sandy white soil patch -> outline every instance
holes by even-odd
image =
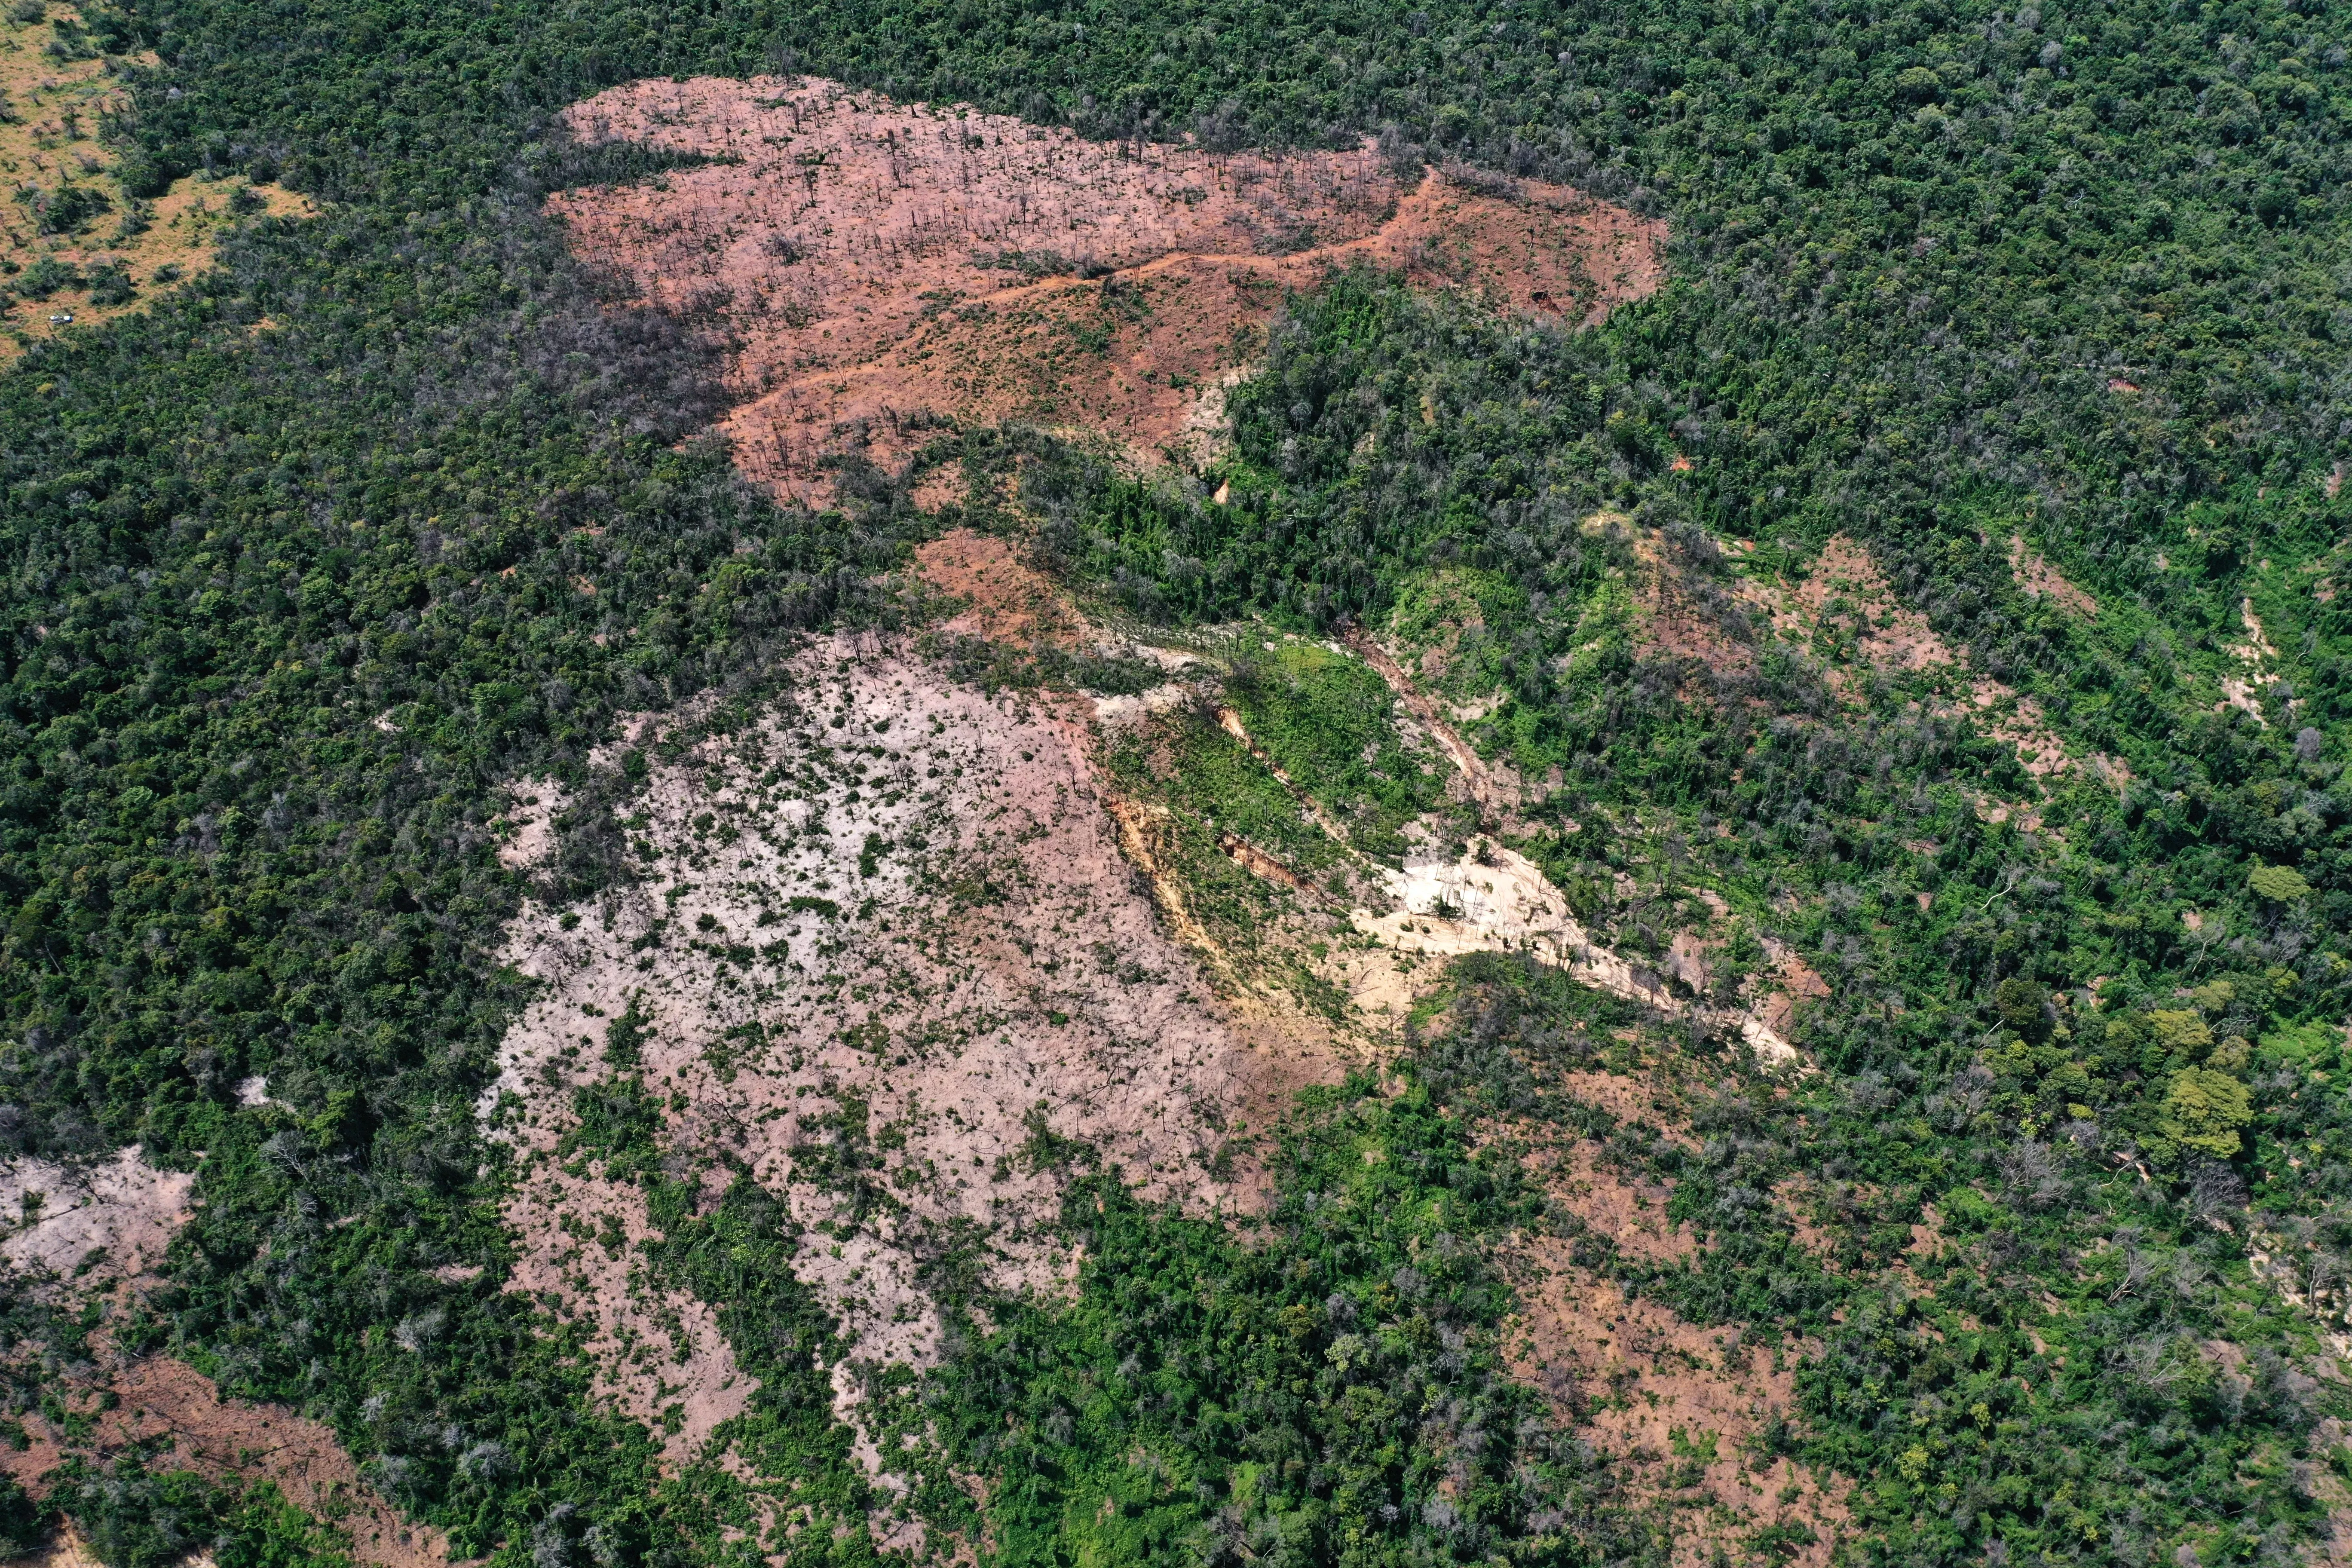
[[[1092,1144],[1148,1194],[1206,1210],[1256,1202],[1218,1158],[1234,1123],[1260,1119],[1300,1084],[1338,1071],[1331,1055],[1224,1006],[1195,957],[1162,933],[1149,888],[1125,858],[1091,756],[1086,699],[1025,700],[956,687],[916,658],[831,640],[798,661],[793,693],[751,731],[704,741],[656,767],[630,829],[643,879],[627,892],[568,911],[533,908],[512,930],[508,959],[546,988],[503,1041],[500,1077],[481,1109],[527,1156],[509,1218],[523,1253],[516,1287],[553,1291],[598,1326],[595,1349],[605,1394],[648,1421],[682,1404],[672,1458],[689,1456],[751,1391],[707,1312],[646,1281],[638,1253],[649,1227],[642,1194],[555,1160],[577,1085],[605,1075],[604,1031],[633,1005],[646,1021],[641,1072],[668,1108],[666,1137],[681,1168],[735,1162],[785,1201],[806,1230],[793,1267],[843,1324],[857,1363],[925,1365],[937,1357],[941,1324],[922,1271],[953,1236],[978,1237],[987,1279],[1003,1289],[1059,1290],[1072,1266],[1052,1233],[1065,1178],[1031,1157],[1049,1137]],[[858,1378],[836,1379],[847,1415]]]
[[[1406,856],[1402,871],[1387,874],[1395,909],[1384,914],[1360,909],[1353,917],[1357,931],[1400,952],[1447,956],[1486,952],[1521,952],[1569,972],[1585,984],[1650,1005],[1671,1018],[1696,1014],[1737,1034],[1768,1066],[1796,1062],[1800,1053],[1757,1010],[1718,1012],[1677,993],[1667,982],[1668,970],[1638,963],[1591,939],[1570,911],[1565,899],[1532,861],[1517,852],[1481,839],[1454,857],[1427,851]]]
[[[111,1279],[142,1274],[157,1267],[173,1233],[190,1217],[195,1178],[193,1173],[161,1170],[148,1164],[134,1145],[104,1163],[79,1168],[26,1156],[0,1166],[0,1225],[7,1230],[0,1253],[17,1268],[69,1277],[80,1270]]]
[[[524,779],[511,788],[512,804],[492,827],[500,838],[498,853],[501,864],[512,869],[527,868],[543,860],[553,848],[556,839],[554,821],[568,806],[568,795],[562,784],[551,779]]]

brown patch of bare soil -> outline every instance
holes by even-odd
[[[127,1357],[111,1349],[111,1316],[161,1283],[154,1274],[173,1235],[192,1216],[195,1177],[150,1165],[133,1145],[103,1163],[78,1167],[26,1157],[0,1165],[0,1258],[46,1296],[100,1314],[92,1361],[54,1370],[68,1422],[43,1409],[20,1417],[30,1444],[21,1450],[0,1447],[0,1470],[44,1496],[48,1474],[73,1455],[103,1464],[128,1447],[167,1436],[173,1443],[153,1460],[159,1468],[194,1470],[213,1479],[274,1480],[289,1501],[348,1533],[359,1563],[415,1568],[447,1562],[446,1541],[438,1531],[409,1523],[364,1479],[331,1429],[284,1406],[223,1400],[208,1378],[169,1356]],[[65,1565],[84,1549],[69,1529],[47,1551],[50,1562]]]
[[[1024,563],[1015,548],[1003,538],[953,530],[919,547],[915,552],[918,572],[933,587],[964,603],[964,608],[940,626],[943,632],[974,636],[1014,646],[1027,646],[1042,641],[1067,647],[1084,629],[1083,622],[1052,581]]]
[[[1829,1563],[1845,1521],[1843,1479],[1807,1475],[1784,1458],[1758,1462],[1748,1445],[1776,1417],[1794,1415],[1793,1376],[1780,1353],[1744,1346],[1737,1328],[1698,1328],[1576,1262],[1579,1249],[1601,1240],[1619,1257],[1647,1264],[1673,1264],[1698,1252],[1697,1237],[1666,1217],[1673,1186],[1634,1179],[1609,1166],[1602,1143],[1524,1124],[1510,1131],[1530,1145],[1527,1160],[1558,1208],[1576,1217],[1578,1235],[1527,1237],[1510,1260],[1519,1310],[1506,1338],[1515,1374],[1546,1393],[1558,1411],[1617,1467],[1630,1500],[1669,1539],[1676,1568],[1697,1568],[1727,1552],[1735,1561],[1752,1560],[1755,1533],[1773,1524],[1796,1523],[1814,1535],[1790,1560],[1815,1568]],[[1633,1073],[1582,1071],[1561,1074],[1555,1087],[1580,1100],[1687,1144],[1690,1128],[1677,1086],[1689,1064],[1670,1061]]]
[[[522,779],[509,792],[510,803],[505,813],[491,825],[500,839],[498,854],[501,864],[517,870],[540,863],[552,848],[555,841],[555,821],[569,805],[562,784],[551,778]]]
[[[100,1562],[76,1531],[68,1524],[61,1529],[49,1544],[15,1561],[22,1568],[102,1568]],[[185,1568],[201,1568],[201,1561],[187,1564]]]
[[[1775,940],[1768,940],[1764,945],[1772,967],[1755,984],[1757,1012],[1768,1027],[1785,1038],[1794,1025],[1796,1010],[1804,1003],[1831,995],[1831,989],[1825,980],[1792,949]]]
[[[2063,773],[2072,764],[2060,741],[2049,728],[2037,700],[2018,694],[2004,683],[1979,675],[1970,679],[1970,701],[1977,724],[1986,732],[2012,745],[2025,772],[2038,778]],[[2095,757],[2094,765],[2105,773],[2107,760]]]
[[[1525,1245],[1518,1316],[1511,1340],[1514,1373],[1546,1392],[1604,1457],[1616,1460],[1631,1500],[1670,1535],[1675,1568],[1699,1568],[1721,1551],[1739,1556],[1757,1532],[1774,1524],[1796,1524],[1812,1534],[1788,1560],[1805,1568],[1825,1568],[1846,1526],[1845,1483],[1804,1472],[1785,1457],[1759,1461],[1748,1446],[1775,1417],[1793,1410],[1793,1376],[1778,1354],[1742,1344],[1737,1330],[1700,1329],[1571,1263],[1570,1242],[1543,1237]]]
[[[1531,793],[1516,771],[1507,764],[1486,761],[1455,731],[1438,703],[1423,691],[1385,646],[1360,629],[1349,632],[1349,645],[1377,673],[1454,769],[1454,792],[1475,803],[1489,831],[1511,833],[1525,831],[1518,811]]]
[[[2013,578],[2021,589],[2038,597],[2044,597],[2087,618],[2095,618],[2099,609],[2091,595],[2071,583],[2040,554],[2028,547],[2021,536],[2013,535],[2010,542],[2010,557]]]
[[[1574,1215],[1586,1233],[1609,1243],[1620,1255],[1648,1262],[1668,1262],[1692,1257],[1697,1250],[1696,1236],[1666,1215],[1674,1192],[1671,1184],[1633,1180],[1606,1161],[1606,1146],[1597,1139],[1562,1137],[1557,1130],[1521,1123],[1511,1130],[1530,1147],[1528,1161],[1560,1208]],[[1570,1098],[1610,1113],[1621,1123],[1653,1127],[1666,1140],[1691,1147],[1686,1117],[1678,1099],[1655,1073],[1620,1074],[1596,1070],[1559,1073],[1553,1085]]]
[[[1659,530],[1629,527],[1630,520],[1620,513],[1603,511],[1584,520],[1587,531],[1600,532],[1625,527],[1638,566],[1633,585],[1640,609],[1638,636],[1646,645],[1716,674],[1738,677],[1752,674],[1756,667],[1755,651],[1747,639],[1745,606],[1738,595],[1674,559]]]
[[[1849,650],[1827,667],[1828,682],[1843,696],[1853,697],[1856,668],[1899,672],[1949,670],[1965,687],[1966,700],[1939,699],[1933,706],[1942,715],[1967,715],[1983,732],[2014,746],[2022,767],[2036,778],[2062,774],[2080,764],[2114,787],[2121,788],[2130,776],[2120,761],[2102,754],[2073,758],[2050,727],[2037,701],[1991,677],[1969,672],[1966,655],[1948,647],[1916,611],[1901,603],[1864,546],[1843,534],[1829,540],[1806,577],[1792,585],[1751,570],[1742,585],[1745,597],[1766,613],[1776,633],[1792,642]],[[2012,558],[2012,566],[2039,573],[2037,588],[2089,616],[2096,605],[2034,555]]]
[[[744,471],[782,496],[825,500],[835,462],[855,451],[888,467],[919,447],[934,420],[1023,421],[1098,434],[1148,462],[1187,437],[1203,392],[1255,353],[1284,293],[1357,261],[1405,269],[1423,284],[1471,289],[1506,308],[1576,323],[1656,289],[1664,226],[1561,187],[1518,181],[1479,191],[1433,174],[1405,185],[1370,152],[1217,154],[1191,145],[1086,142],[1072,132],[951,106],[905,104],[823,80],[701,79],[634,82],[572,107],[564,123],[583,142],[631,141],[733,161],[670,174],[651,184],[566,192],[550,200],[580,252],[615,265],[654,302],[734,334],[736,381],[748,398],[725,425]]]
[[[838,1412],[855,1422],[864,1369],[932,1361],[942,1328],[920,1272],[950,1237],[977,1237],[992,1283],[1012,1290],[1062,1290],[1073,1263],[1055,1237],[1063,1176],[1032,1155],[1046,1134],[1091,1143],[1147,1194],[1209,1211],[1256,1206],[1255,1173],[1244,1160],[1220,1161],[1231,1122],[1262,1121],[1300,1086],[1336,1076],[1350,1055],[1334,1037],[1230,995],[1213,961],[1163,932],[1146,877],[1122,853],[1123,816],[1093,763],[1089,703],[969,690],[904,650],[839,640],[816,644],[795,666],[793,693],[751,731],[702,741],[656,771],[638,805],[635,887],[568,911],[534,908],[511,930],[509,960],[545,987],[501,1045],[502,1076],[482,1108],[523,1152],[526,1174],[507,1215],[523,1254],[515,1288],[545,1290],[591,1322],[604,1394],[625,1411],[674,1426],[670,1458],[726,1459],[723,1424],[751,1391],[707,1310],[646,1275],[644,1195],[556,1157],[577,1084],[607,1077],[603,1032],[634,1003],[648,1024],[641,1055],[646,1083],[668,1106],[667,1140],[681,1170],[740,1162],[808,1227],[793,1268],[838,1318],[854,1349],[835,1377]],[[989,592],[1017,580],[1005,558],[969,539],[943,567]]]
[[[587,1354],[599,1369],[604,1391],[621,1410],[657,1430],[667,1427],[665,1455],[674,1462],[697,1455],[721,1423],[744,1412],[756,1384],[739,1371],[709,1303],[664,1289],[647,1277],[642,1255],[653,1235],[641,1190],[604,1180],[591,1170],[565,1170],[544,1162],[534,1165],[509,1201],[505,1214],[516,1236],[536,1240],[520,1250],[508,1289],[557,1299],[563,1317],[573,1317],[579,1303],[589,1302]]]
[[[1772,611],[1775,628],[1801,637],[1814,636],[1826,627],[1852,636],[1861,660],[1873,667],[1895,670],[1915,670],[1958,664],[1959,658],[1917,612],[1900,603],[1865,547],[1842,534],[1830,539],[1807,575]]]
[[[1575,1071],[1559,1074],[1557,1087],[1579,1100],[1605,1110],[1622,1121],[1674,1125],[1681,1121],[1678,1104],[1670,1097],[1663,1096],[1649,1077],[1598,1071]]]
[[[68,1378],[68,1409],[89,1424],[88,1436],[76,1440],[37,1411],[22,1418],[32,1444],[22,1451],[0,1447],[0,1468],[37,1494],[45,1489],[44,1478],[72,1453],[103,1461],[134,1445],[168,1436],[173,1445],[151,1461],[157,1469],[190,1469],[215,1480],[273,1480],[289,1501],[349,1534],[355,1560],[389,1568],[427,1568],[448,1562],[446,1538],[429,1527],[409,1523],[364,1479],[331,1429],[284,1406],[221,1400],[214,1383],[190,1366],[169,1357],[156,1356],[116,1362]]]
[[[1643,1262],[1672,1262],[1692,1257],[1697,1249],[1694,1235],[1666,1215],[1673,1189],[1664,1184],[1633,1183],[1601,1162],[1601,1146],[1593,1140],[1579,1140],[1556,1152],[1544,1174],[1549,1191],[1559,1203],[1575,1214],[1590,1233],[1612,1243],[1620,1255]]]

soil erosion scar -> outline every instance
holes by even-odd
[[[1561,186],[1482,177],[1476,190],[1433,173],[1407,184],[1370,151],[1221,154],[1188,145],[1087,142],[1070,132],[955,107],[901,104],[821,79],[643,81],[609,90],[566,111],[567,128],[584,142],[632,142],[727,161],[675,172],[652,184],[566,191],[550,201],[581,252],[618,267],[652,302],[731,332],[741,404],[726,424],[744,471],[783,499],[827,500],[835,463],[852,451],[888,467],[919,447],[927,415],[983,423],[1012,419],[1107,434],[1149,462],[1199,437],[1187,422],[1223,372],[1252,358],[1284,292],[1358,260],[1406,270],[1422,285],[1475,289],[1507,310],[1584,322],[1659,287],[1664,226]]]

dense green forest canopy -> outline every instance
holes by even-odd
[[[1592,1258],[1696,1321],[1812,1338],[1795,1451],[1853,1478],[1865,1553],[1890,1561],[2288,1559],[2319,1529],[2334,1392],[2300,1371],[2313,1331],[2246,1264],[2256,1217],[2338,1258],[2352,1161],[2338,1041],[2352,971],[2352,630],[2327,584],[2346,526],[2347,13],[2321,4],[1347,4],[306,5],[163,0],[85,13],[131,96],[115,126],[134,192],[232,168],[312,195],[322,217],[255,222],[148,312],[30,353],[0,378],[1,1134],[16,1151],[93,1157],[128,1141],[200,1173],[204,1207],[127,1346],[177,1348],[240,1395],[295,1402],[331,1422],[394,1500],[504,1562],[717,1560],[742,1513],[722,1478],[661,1475],[651,1434],[595,1406],[559,1321],[500,1289],[499,1167],[471,1111],[516,991],[489,958],[522,892],[485,827],[496,784],[540,770],[583,790],[549,897],[616,876],[619,827],[584,760],[615,716],[716,689],[721,726],[754,707],[795,632],[896,614],[880,577],[929,523],[875,475],[823,514],[777,509],[698,437],[726,402],[704,325],[637,310],[565,250],[539,211],[550,188],[657,174],[659,159],[564,145],[550,117],[598,88],[647,75],[806,71],[1125,137],[1380,146],[1395,159],[1570,181],[1668,220],[1675,275],[1661,295],[1579,335],[1518,329],[1360,277],[1297,305],[1237,407],[1232,508],[1050,453],[1029,480],[1053,560],[1141,616],[1322,627],[1409,611],[1433,562],[1483,574],[1487,632],[1465,673],[1510,690],[1480,742],[1570,780],[1555,808],[1620,833],[1532,844],[1590,917],[1638,944],[1677,888],[1703,879],[1837,982],[1802,1042],[1824,1070],[1781,1094],[1710,1089],[1696,1157],[1635,1127],[1599,1129],[1716,1241],[1686,1271]],[[1464,977],[1386,1099],[1360,1085],[1302,1110],[1263,1251],[1104,1195],[1069,1215],[1107,1261],[1067,1314],[1033,1305],[908,1414],[964,1463],[1032,1475],[992,1519],[1006,1555],[1070,1560],[1620,1561],[1654,1550],[1496,1369],[1503,1286],[1475,1257],[1377,1299],[1423,1240],[1500,1237],[1528,1202],[1448,1117],[1560,1111],[1544,1064],[1583,1066],[1633,1023],[1520,973]],[[2130,783],[2055,782],[2039,810],[2058,836],[1980,820],[1966,790],[2035,791],[1986,737],[1885,684],[1850,712],[1823,686],[1838,648],[1711,679],[1643,651],[1609,608],[1627,546],[1579,528],[1601,506],[1659,532],[1696,582],[1721,580],[1715,542],[1752,541],[1796,571],[1834,532],[1856,537],[1970,666],[2032,695],[2068,745],[2120,758]],[[806,1556],[869,1557],[868,1490],[809,1361],[831,1331],[789,1276],[789,1221],[748,1182],[707,1216],[676,1206],[659,1267],[730,1310],[770,1458],[824,1476],[832,1520]],[[266,1498],[212,1495],[125,1458],[68,1501],[117,1562],[161,1562],[224,1531],[257,1563],[300,1534]],[[585,1152],[665,1194],[623,1039]],[[1406,1419],[1496,1436],[1462,1506],[1381,1439]],[[1835,1190],[1843,1253],[1824,1267],[1755,1195],[1794,1172]],[[1919,1306],[1894,1240],[1929,1210],[1978,1249]],[[12,1301],[9,1342],[74,1365],[89,1328]],[[2097,597],[2090,621],[2014,581],[2016,535]],[[1091,1523],[1073,1497],[1124,1488],[1139,1444],[1181,1478]],[[2251,608],[2275,648],[2248,704],[2216,704]],[[1193,1356],[1129,1367],[1139,1320]],[[1177,1288],[1208,1257],[1230,1283],[1206,1301]],[[2217,1369],[2196,1346],[2226,1334],[2253,1359]],[[240,1106],[236,1085],[266,1071],[279,1106]],[[386,1328],[432,1318],[429,1355]],[[1405,416],[1433,384],[1449,417]]]

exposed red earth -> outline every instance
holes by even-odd
[[[1253,358],[1285,293],[1357,262],[1403,269],[1419,284],[1478,291],[1498,309],[1570,322],[1586,322],[1660,286],[1664,226],[1561,186],[1479,176],[1477,189],[1433,171],[1405,184],[1370,149],[1272,156],[1150,142],[1104,143],[962,107],[904,104],[815,79],[646,80],[610,90],[567,110],[566,128],[583,142],[631,142],[722,160],[635,185],[573,190],[551,199],[578,253],[617,268],[646,300],[730,335],[742,402],[725,424],[743,471],[783,499],[825,501],[839,458],[856,451],[887,468],[919,448],[932,420],[1032,423],[1108,437],[1148,464],[1215,426],[1221,378]]]

